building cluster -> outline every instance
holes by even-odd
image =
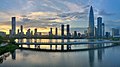
[[[35,30],[33,31],[30,29],[29,28],[25,34],[24,33],[23,29],[24,29],[22,24],[20,27],[21,28],[17,30],[17,33],[16,30],[16,17],[12,17],[12,23],[11,21],[12,27],[11,31],[10,29],[9,32],[9,37],[19,37],[17,38],[22,37],[42,37],[42,32],[38,32],[37,28],[33,29]],[[50,28],[50,32],[49,30],[48,35],[45,36],[50,37],[54,37],[52,38],[59,37],[63,37],[64,39],[64,37],[68,38],[77,37],[75,38],[80,38],[80,36],[81,34],[76,31],[75,30],[73,34],[71,33],[70,32],[70,25],[68,24],[66,25],[62,24],[60,30],[61,31],[59,31],[57,27],[55,29],[55,34],[53,34],[53,28]],[[61,33],[59,36],[58,33],[59,32],[61,32]],[[66,26],[66,27],[65,28],[65,26]],[[33,34],[33,32],[34,32],[34,33]]]
[[[80,38],[81,36],[81,34],[79,32],[75,31],[72,33],[70,31],[70,25],[68,24],[66,25],[62,24],[60,30],[61,34],[60,32],[60,35],[58,35],[58,28],[56,26],[55,30],[55,34],[53,35],[53,28],[50,28],[49,36],[57,36],[65,37],[69,38],[73,37],[76,38]]]
[[[95,28],[94,21],[94,12],[92,6],[90,8],[89,18],[89,22],[88,33],[88,38],[100,38],[106,36],[104,35],[105,31],[105,25],[102,21],[102,17],[98,17],[97,20],[97,26]]]
[[[74,31],[72,34],[70,31],[70,26],[69,24],[65,25],[66,24],[61,24],[60,30],[56,27],[55,29],[54,27],[54,32],[53,32],[53,28],[50,28],[50,32],[49,30],[48,35],[45,36],[48,37],[54,37],[52,38],[58,37],[65,38],[63,37],[68,38],[103,38],[107,37],[107,38],[111,37],[110,32],[105,32],[105,24],[103,22],[102,17],[97,17],[97,24],[95,27],[94,17],[94,13],[92,5],[90,8],[89,17],[89,23],[88,30],[86,30],[85,29],[84,34],[79,33],[81,32]],[[22,31],[24,30],[24,28],[22,24],[19,29],[18,29],[16,33],[16,17],[12,17],[11,23],[12,27],[10,31],[9,29],[9,37],[43,37],[41,36],[45,37],[42,35],[42,32],[38,32],[37,28],[33,29],[35,30],[33,31],[30,29],[27,30],[27,32]],[[112,37],[120,37],[119,30],[120,29],[114,28],[112,28]],[[0,36],[6,36],[6,33],[4,32],[0,32]],[[59,34],[57,33],[60,32]]]
[[[104,35],[105,31],[105,26],[103,22],[102,24],[102,17],[98,17],[97,20],[97,27],[95,27],[95,37],[100,38],[106,36]]]
[[[112,28],[112,36],[115,37],[120,37],[120,33],[118,28]]]

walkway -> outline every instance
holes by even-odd
[[[54,42],[50,42],[42,43],[44,42],[40,43],[41,42],[35,43],[31,43],[33,42],[29,43],[31,42],[23,43],[15,43],[20,45],[24,44],[37,45],[75,45],[88,44],[96,44],[109,43],[120,43],[120,41],[97,41],[95,42],[62,42],[58,43],[60,42],[56,42],[52,43]]]

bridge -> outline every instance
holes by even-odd
[[[35,42],[34,43],[32,42],[21,42],[15,43],[21,45],[25,44],[30,45],[28,44],[33,45],[75,45],[88,44],[97,44],[110,43],[120,43],[120,41],[98,41],[94,42],[37,42],[39,43]]]
[[[120,41],[97,41],[95,42],[45,42],[47,43],[40,42],[36,43],[38,42],[31,43],[33,42],[24,42],[16,43],[16,45],[21,45],[21,46],[20,48],[25,49],[33,50],[37,50],[41,51],[39,50],[48,51],[76,51],[76,49],[72,49],[71,46],[72,45],[82,45],[85,44],[83,45],[88,44],[93,47],[88,48],[90,47],[82,49],[77,49],[78,51],[81,50],[88,50],[102,48],[116,46],[114,44],[112,45],[103,45],[101,44],[108,43],[120,43]],[[42,45],[49,45],[50,47],[50,49],[41,49],[40,46]],[[29,45],[27,46],[32,45],[36,46],[34,47],[36,48],[29,48],[31,47],[26,48],[22,47],[22,46],[23,45]],[[57,50],[57,46],[60,45],[61,46],[61,50]],[[99,44],[99,45],[95,47],[91,45],[93,44]],[[64,50],[64,45],[67,45],[67,50]],[[55,50],[52,49],[52,46],[55,45]]]

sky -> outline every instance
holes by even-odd
[[[119,3],[120,5],[120,0],[0,0],[0,31],[4,31],[8,33],[11,28],[11,17],[15,16],[17,19],[17,29],[19,29],[19,26],[22,25],[23,25],[25,30],[30,29],[28,28],[35,29],[33,28],[38,28],[40,32],[48,32],[50,27],[60,27],[61,24],[70,24],[71,28],[87,28],[88,26],[88,15],[90,7],[91,6],[93,6],[93,8],[95,16],[95,26],[96,24],[96,18],[100,16],[101,17],[103,17],[103,23],[105,23],[106,29],[106,31],[110,31],[112,27],[113,28],[120,28],[120,10]]]

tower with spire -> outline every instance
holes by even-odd
[[[94,36],[94,16],[93,7],[91,5],[89,15],[89,23],[88,34],[89,38],[93,38]]]

